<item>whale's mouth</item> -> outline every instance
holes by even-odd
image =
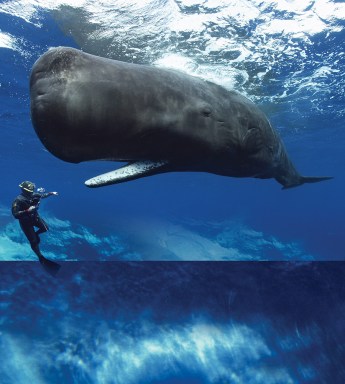
[[[110,172],[102,174],[85,181],[85,185],[91,188],[95,188],[104,186],[114,184],[125,182],[143,177],[166,172],[170,171],[170,163],[167,161],[154,161],[147,160],[143,161],[132,162],[120,168]]]

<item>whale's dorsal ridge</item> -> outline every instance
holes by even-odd
[[[93,188],[119,183],[126,181],[132,180],[151,175],[161,173],[167,172],[170,164],[168,161],[154,161],[146,160],[144,161],[139,161],[130,163],[120,168],[110,172],[103,174],[97,176],[85,181],[85,185],[91,188]]]

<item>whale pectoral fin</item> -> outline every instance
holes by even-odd
[[[170,163],[167,161],[139,161],[137,162],[130,163],[120,168],[115,170],[95,177],[85,181],[85,185],[91,188],[94,188],[114,184],[128,181],[169,171],[169,167]]]

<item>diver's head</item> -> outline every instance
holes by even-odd
[[[27,181],[23,181],[19,186],[24,194],[28,195],[32,195],[35,189],[35,184],[33,182]]]

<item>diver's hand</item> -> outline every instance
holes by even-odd
[[[57,196],[58,194],[58,192],[50,192],[51,195]]]
[[[27,212],[31,212],[35,210],[36,210],[36,206],[31,206],[25,211]]]

